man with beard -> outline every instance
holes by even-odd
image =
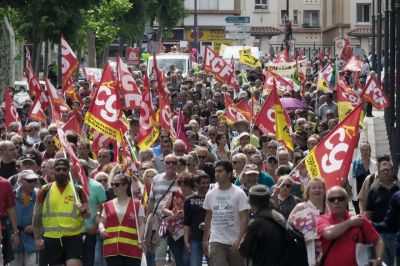
[[[90,219],[90,211],[85,193],[79,186],[75,186],[70,180],[69,175],[70,168],[69,161],[64,158],[57,158],[54,165],[55,175],[55,181],[44,186],[38,193],[34,209],[33,220],[33,228],[36,247],[40,249],[45,249],[46,258],[48,265],[56,265],[79,266],[81,265],[82,249],[82,239],[81,234],[83,230],[83,218]]]

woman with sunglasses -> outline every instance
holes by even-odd
[[[291,190],[293,183],[292,178],[288,175],[284,175],[279,178],[277,183],[273,189],[272,200],[273,205],[274,209],[281,213],[287,220],[289,215],[296,205],[296,204],[300,202],[299,198],[291,194]]]
[[[189,258],[187,252],[185,251],[184,234],[184,215],[183,211],[185,199],[193,194],[194,185],[193,174],[189,172],[185,171],[178,175],[176,181],[179,187],[177,191],[173,191],[165,203],[162,212],[166,217],[163,220],[165,224],[167,231],[168,236],[167,241],[175,260],[177,266],[184,266],[188,265]]]
[[[131,198],[131,178],[125,174],[117,174],[111,183],[112,188],[116,198],[107,202],[103,206],[103,210],[99,226],[100,236],[104,239],[103,254],[108,266],[129,265],[141,265],[142,251],[142,246],[145,222],[145,214],[139,200]]]
[[[309,264],[310,266],[315,265],[318,257],[320,257],[322,251],[321,248],[316,231],[316,220],[317,216],[327,213],[325,198],[326,189],[324,180],[320,178],[316,178],[309,181],[303,196],[304,198],[304,202],[298,203],[289,215],[288,222],[294,226],[298,230],[303,233],[306,243],[307,253]],[[304,216],[309,217],[313,220],[305,226],[302,219]]]

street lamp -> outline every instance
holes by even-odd
[[[194,47],[196,50],[196,63],[198,60],[199,48],[198,41],[199,43],[198,36],[198,23],[197,18],[198,20],[197,13],[197,0],[194,0]]]

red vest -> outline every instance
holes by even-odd
[[[128,206],[121,223],[119,222],[114,205],[113,201],[111,200],[104,204],[104,209],[106,216],[106,222],[105,226],[107,231],[106,237],[103,244],[103,251],[104,257],[120,255],[135,258],[142,258],[142,250],[138,246],[138,238],[136,220],[134,214],[134,212],[132,200],[130,200]],[[140,204],[139,200],[135,200],[135,205],[137,214],[139,212]]]

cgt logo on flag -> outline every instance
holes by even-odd
[[[376,108],[380,110],[382,110],[389,107],[389,101],[387,96],[380,85],[381,84],[378,84],[375,76],[371,76],[366,85],[363,92],[361,97],[368,101]]]

